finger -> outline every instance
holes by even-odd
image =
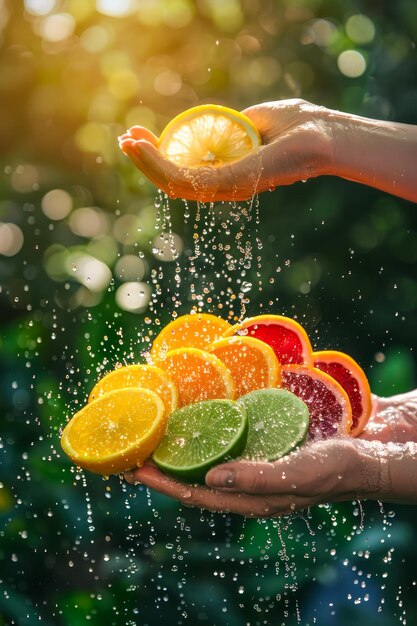
[[[357,463],[357,453],[355,445],[349,438],[335,438],[306,445],[278,460],[272,463],[258,463],[246,461],[236,461],[217,466],[208,472],[206,476],[206,483],[210,488],[222,489],[232,492],[240,492],[258,494],[292,494],[308,497],[323,495],[327,497],[352,491],[357,481],[355,475],[355,467]]]
[[[237,461],[218,466],[210,470],[206,475],[205,480],[208,487],[220,489],[226,489],[231,492],[240,492],[252,494],[286,494],[291,493],[291,488],[288,483],[287,474],[278,462],[274,463],[266,463],[243,461]]]
[[[299,508],[307,506],[305,499],[301,500],[293,496],[287,496],[280,499],[274,498],[273,501],[266,498],[244,494],[224,493],[201,486],[190,485],[176,480],[166,475],[153,465],[146,465],[124,475],[129,483],[134,484],[139,482],[161,493],[177,500],[184,505],[205,509],[215,512],[234,513],[248,517],[268,517],[287,514]]]
[[[136,140],[144,140],[152,144],[157,147],[159,142],[157,137],[148,129],[139,125],[135,125],[128,130],[129,135]]]
[[[191,170],[179,167],[174,163],[163,156],[156,147],[146,141],[140,140],[135,143],[135,148],[138,152],[142,163],[141,168],[154,183],[156,180],[161,188],[172,197],[181,197],[187,199],[194,199],[202,201],[209,201],[213,199],[212,189],[216,189],[215,178],[216,174],[214,168],[200,168],[196,169],[195,173]]]

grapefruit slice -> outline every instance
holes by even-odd
[[[321,351],[313,353],[314,366],[320,370],[332,376],[343,388],[349,397],[352,409],[352,420],[351,435],[355,437],[359,435],[364,429],[370,416],[372,409],[371,390],[365,373],[356,361],[348,355],[342,352],[336,351]]]
[[[171,322],[163,328],[154,340],[150,353],[153,361],[157,363],[165,358],[168,351],[174,350],[180,348],[196,348],[204,350],[214,341],[220,338],[231,326],[229,323],[221,318],[211,314],[201,313],[195,313],[181,316]]]
[[[159,139],[159,149],[162,155],[180,167],[194,168],[205,166],[217,167],[241,159],[260,146],[262,142],[258,130],[247,116],[235,110],[219,105],[206,104],[189,109],[181,113],[170,122],[163,131]]]
[[[205,400],[214,399],[235,399],[235,389],[231,373],[224,363],[214,355],[197,348],[180,348],[169,352],[159,366],[168,372],[176,385],[178,392],[178,407]]]
[[[127,388],[114,390],[91,402],[76,413],[66,426],[61,437],[61,445],[65,453],[79,466],[90,471],[105,475],[122,473],[136,466],[141,466],[157,447],[162,439],[165,432],[166,422],[164,404],[157,394],[150,390],[142,388]]]
[[[336,436],[349,434],[352,422],[352,411],[348,395],[340,384],[332,377],[316,368],[297,365],[282,366],[282,386],[296,395],[305,402],[309,410],[310,416],[309,436],[310,440],[325,439]]]
[[[280,386],[281,378],[281,372],[280,365],[272,348],[260,340],[250,337],[234,336],[217,340],[209,346],[208,351],[218,357],[230,371],[235,385],[236,398],[255,390]]]
[[[263,341],[273,349],[281,365],[288,364],[296,364],[313,365],[312,354],[312,347],[306,332],[300,324],[290,318],[277,315],[260,315],[248,319],[241,323],[233,326],[224,333],[225,337],[236,335],[252,337]]]

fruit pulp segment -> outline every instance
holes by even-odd
[[[327,438],[335,436],[339,433],[339,426],[343,419],[344,409],[343,405],[333,392],[321,381],[313,378],[307,374],[283,371],[283,386],[303,400],[308,407],[310,414],[310,420],[309,435],[311,439],[322,438]]]
[[[243,127],[221,115],[203,115],[193,119],[187,124],[182,126],[172,134],[166,152],[167,157],[184,165],[208,164],[215,165],[232,161],[240,158],[242,154],[250,151],[252,144]]]
[[[218,339],[230,328],[230,324],[226,321],[211,314],[190,314],[179,317],[163,328],[156,338],[151,349],[151,357],[157,361],[163,360],[168,352],[175,349],[189,347],[203,349],[207,348],[209,344]]]
[[[124,450],[143,438],[163,415],[158,404],[154,401],[155,393],[145,390],[136,390],[144,393],[135,393],[136,389],[129,393],[120,393],[128,390],[113,391],[87,405],[71,420],[67,433],[68,442],[72,449],[81,457],[93,459],[100,459]]]
[[[304,440],[308,429],[309,421],[309,413],[306,404],[296,396],[284,389],[265,389],[250,393],[241,397],[238,401],[245,409],[248,419],[249,426],[247,443],[243,455],[245,459],[271,461],[279,458],[287,453]]]
[[[235,385],[235,397],[239,397],[254,390],[258,389],[278,386],[281,379],[280,367],[277,359],[271,347],[264,343],[254,338],[234,336],[214,342],[210,348],[210,352],[214,354],[223,362],[230,371]]]
[[[183,348],[168,352],[164,361],[161,362],[161,367],[169,373],[177,386],[178,394],[178,405],[182,406],[205,400],[220,398],[234,398],[234,387],[233,380],[229,371],[219,359],[210,353],[194,348]]]
[[[187,471],[211,464],[225,457],[235,444],[241,443],[240,447],[242,450],[246,442],[247,420],[244,411],[235,403],[228,400],[213,400],[188,405],[172,413],[169,420],[167,431],[159,446],[154,453],[154,459],[157,464],[167,468]]]
[[[246,328],[247,332],[247,336],[253,337],[263,341],[272,347],[278,359],[281,364],[304,364],[303,346],[296,332],[283,326],[276,324],[264,324],[258,323]]]
[[[344,388],[348,395],[350,400],[352,411],[352,430],[356,427],[359,419],[363,412],[362,399],[361,391],[358,382],[349,370],[344,365],[337,363],[315,361],[314,366],[333,377]]]

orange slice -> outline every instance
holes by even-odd
[[[316,368],[297,365],[287,365],[282,367],[282,386],[296,395],[305,402],[309,410],[310,416],[309,439],[325,439],[344,434],[349,434],[352,422],[352,411],[348,395],[340,384],[332,377]]]
[[[169,373],[177,386],[179,399],[179,407],[204,400],[217,399],[234,399],[235,391],[232,376],[227,367],[214,355],[197,348],[178,348],[167,353],[161,367]]]
[[[164,404],[157,394],[150,390],[141,388],[129,388],[111,391],[88,404],[73,416],[63,431],[61,442],[63,450],[78,466],[96,473],[107,475],[120,473],[143,464],[146,458],[150,456],[163,438],[166,424]]]
[[[157,362],[165,358],[166,352],[179,348],[192,347],[194,348],[205,349],[214,341],[220,338],[231,326],[228,322],[211,314],[199,313],[181,316],[174,320],[164,327],[154,340],[150,353],[153,360]]]
[[[260,146],[262,142],[258,130],[247,116],[233,109],[219,105],[206,104],[189,109],[181,113],[170,122],[163,131],[159,139],[159,150],[166,158],[180,166],[190,168],[205,166],[217,167],[241,159]]]
[[[301,325],[292,319],[287,317],[276,315],[261,315],[247,319],[243,322],[232,327],[224,333],[225,337],[233,335],[249,336],[263,341],[273,349],[281,365],[288,364],[297,364],[312,365],[312,349],[311,344],[306,332]]]
[[[371,390],[365,373],[356,361],[348,355],[342,352],[334,351],[321,351],[313,353],[314,366],[320,370],[332,376],[344,389],[349,397],[352,409],[352,420],[351,435],[355,437],[361,433],[365,427],[371,414],[372,408]]]
[[[90,402],[102,396],[112,390],[124,388],[144,388],[152,390],[160,397],[164,404],[166,417],[176,409],[178,404],[178,393],[172,378],[163,370],[155,366],[141,364],[137,365],[131,365],[118,368],[104,376],[94,387],[90,393],[88,401]]]
[[[208,351],[216,356],[224,363],[231,373],[234,382],[237,398],[254,390],[279,386],[281,381],[281,368],[272,348],[260,340],[250,337],[234,336],[218,340],[209,346]]]

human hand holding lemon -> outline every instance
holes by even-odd
[[[202,105],[181,113],[168,124],[159,139],[145,128],[138,126],[133,127],[119,139],[121,149],[152,182],[170,196],[202,201],[243,200],[249,199],[256,193],[271,189],[278,185],[285,185],[323,173],[329,150],[329,140],[319,123],[324,109],[303,101],[294,99],[256,105],[240,113],[229,108],[216,105]]]
[[[119,138],[121,149],[152,182],[170,196],[207,202],[250,199],[254,194],[321,175],[331,175],[371,186],[417,203],[417,180],[415,176],[415,164],[417,153],[417,126],[371,119],[314,105],[301,99],[290,99],[255,105],[240,113],[231,109],[214,105],[199,106],[182,113],[170,122],[159,139],[145,128],[136,125]]]

